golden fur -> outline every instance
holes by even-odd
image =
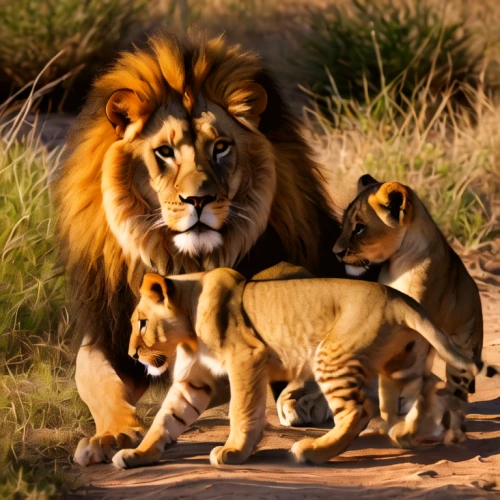
[[[328,202],[319,179],[317,166],[274,82],[257,56],[226,45],[221,37],[208,41],[193,36],[183,43],[167,35],[151,38],[148,47],[121,54],[114,66],[96,80],[69,139],[66,156],[58,186],[61,254],[69,274],[70,309],[77,345],[83,341],[77,359],[76,376],[79,393],[94,417],[97,435],[82,442],[77,454],[84,464],[107,459],[124,435],[134,441],[141,428],[135,414],[135,405],[148,385],[147,373],[127,356],[130,316],[136,304],[139,286],[145,272],[180,273],[205,270],[223,266],[236,267],[248,277],[282,260],[290,260],[322,276],[343,275],[342,267],[332,263],[327,254],[338,233],[338,224],[330,217]],[[108,399],[107,387],[118,396]]]
[[[351,271],[362,270],[374,264],[383,263],[380,275],[379,282],[401,291],[412,297],[421,304],[440,328],[449,335],[464,354],[472,359],[480,359],[483,342],[483,327],[481,303],[478,288],[458,256],[451,248],[414,191],[396,182],[380,183],[367,175],[360,178],[360,192],[344,214],[342,233],[333,249]],[[450,429],[445,437],[447,441],[459,441],[466,438],[462,431],[464,416],[463,402],[467,402],[467,394],[474,391],[474,374],[458,372],[452,365],[447,365],[447,386],[452,407]],[[421,339],[417,347],[424,356],[428,355],[429,345]]]
[[[157,358],[161,355],[162,369],[175,357],[172,387],[144,440],[136,449],[120,450],[112,460],[118,467],[134,467],[159,461],[164,449],[192,424],[207,407],[215,387],[215,377],[227,374],[231,386],[230,433],[227,443],[212,450],[210,460],[213,465],[243,463],[261,439],[265,423],[266,387],[269,380],[307,381],[313,378],[317,381],[334,415],[335,427],[319,439],[305,439],[293,445],[292,452],[299,461],[321,463],[343,452],[363,429],[373,414],[371,404],[365,397],[366,381],[377,372],[384,379],[401,378],[401,371],[408,372],[408,380],[422,379],[426,360],[416,356],[409,367],[407,356],[399,363],[399,353],[409,349],[422,334],[448,363],[476,374],[483,367],[460,355],[449,340],[426,316],[422,308],[412,299],[397,291],[379,284],[348,280],[300,278],[246,281],[242,275],[233,270],[221,268],[210,272],[164,278],[156,274],[146,274],[141,290],[141,298],[132,318],[132,331],[128,354],[146,364],[153,363],[158,368]],[[412,397],[417,407],[420,403],[421,383],[416,385]],[[412,422],[403,432],[414,433]],[[361,303],[366,308],[362,315],[358,309]],[[391,401],[397,406],[397,397]]]

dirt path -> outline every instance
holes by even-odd
[[[211,448],[224,442],[228,434],[227,408],[223,407],[208,411],[187,434],[165,454],[160,465],[124,471],[116,469],[111,465],[97,465],[83,469],[75,467],[74,471],[87,485],[74,492],[72,497],[87,496],[106,499],[171,497],[208,499],[223,498],[264,498],[268,499],[303,498],[345,498],[351,495],[357,498],[484,498],[500,498],[500,386],[499,381],[481,378],[477,384],[477,391],[471,399],[468,427],[468,440],[463,444],[450,446],[440,445],[416,451],[410,451],[394,448],[384,436],[363,436],[357,439],[349,450],[326,465],[318,467],[295,464],[288,452],[293,442],[306,435],[320,435],[324,429],[288,429],[279,426],[274,406],[268,408],[268,428],[257,453],[243,466],[216,468],[209,465],[208,458]],[[500,261],[496,252],[467,253],[463,257],[480,286],[485,316],[485,331],[484,356],[486,360],[500,365]]]

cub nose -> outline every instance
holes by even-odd
[[[212,195],[198,196],[190,196],[185,198],[179,195],[180,199],[183,203],[187,203],[193,205],[199,217],[204,207],[210,203],[215,201],[216,197]]]
[[[347,250],[348,249],[344,249],[339,251],[335,251],[335,247],[333,250],[337,258],[340,262],[342,262],[344,257],[345,257]]]

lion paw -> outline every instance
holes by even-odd
[[[115,454],[121,449],[126,448],[133,448],[137,446],[142,439],[142,428],[131,428],[117,434],[107,433],[96,435],[91,438],[86,437],[81,439],[76,449],[74,456],[74,460],[78,465],[86,466],[103,462],[110,462]]]
[[[304,426],[309,424],[314,426],[322,424],[328,420],[332,415],[331,411],[325,398],[317,386],[313,390],[309,391],[304,390],[288,392],[284,391],[277,400],[277,408],[280,424],[284,426]]]
[[[211,451],[210,456],[210,463],[215,466],[222,465],[237,465],[243,463],[249,456],[238,449],[224,446],[218,446]]]

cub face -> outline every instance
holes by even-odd
[[[333,249],[338,259],[345,264],[347,274],[354,276],[359,276],[365,273],[372,264],[379,264],[390,258],[399,248],[403,239],[412,216],[412,206],[409,200],[409,192],[404,186],[396,182],[380,183],[368,175],[363,175],[358,182],[358,195],[350,204],[344,214],[342,224],[342,232]]]
[[[167,370],[169,361],[174,355],[178,344],[183,341],[189,341],[194,335],[188,318],[177,303],[176,296],[176,289],[174,281],[156,274],[149,273],[145,275],[140,291],[141,298],[131,318],[132,326],[128,355],[146,367],[148,375],[159,376]]]

